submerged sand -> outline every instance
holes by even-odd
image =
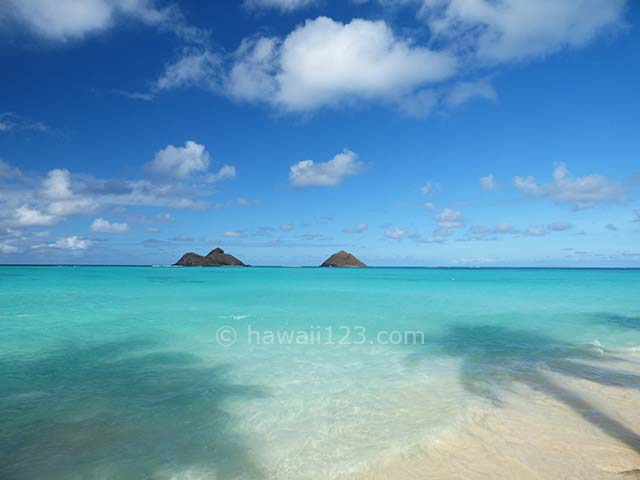
[[[446,479],[537,480],[581,479],[588,480],[627,479],[640,479],[640,355],[617,356],[615,361],[606,363],[612,373],[609,380],[596,382],[540,369],[540,377],[534,382],[516,382],[500,393],[499,399],[480,401],[470,411],[462,428],[442,433],[400,457],[381,459],[380,463],[359,478],[370,480]],[[585,369],[590,368],[590,363],[582,362]]]

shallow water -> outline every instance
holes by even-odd
[[[0,267],[0,329],[4,343],[0,358],[0,478],[91,478],[328,479],[353,478],[377,463],[402,456],[444,433],[464,429],[473,408],[498,405],[521,387],[541,392],[578,411],[581,404],[551,380],[554,376],[637,392],[640,388],[640,270],[455,269],[376,268],[357,270],[294,268],[205,269],[126,267]],[[598,423],[597,416],[583,417],[607,437],[633,446],[640,426],[631,424],[623,436],[612,423]]]

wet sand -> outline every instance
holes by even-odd
[[[399,480],[420,479],[473,480],[477,479],[506,480],[548,480],[571,479],[597,480],[618,479],[640,479],[640,371],[640,355],[635,354],[606,364],[617,374],[608,384],[563,375],[540,369],[540,377],[535,382],[515,383],[495,401],[479,401],[477,407],[472,408],[461,429],[445,432],[423,445],[399,457],[382,459],[379,465],[358,478],[370,480]],[[588,369],[590,365],[585,362],[583,368]]]

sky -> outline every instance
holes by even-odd
[[[188,251],[204,254],[219,246],[251,265],[318,265],[333,252],[344,249],[375,266],[495,266],[640,267],[640,4],[623,0],[261,0],[203,2],[184,0],[0,0],[0,264],[172,264]]]

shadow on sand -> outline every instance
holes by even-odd
[[[452,327],[442,336],[427,345],[432,352],[462,359],[461,380],[465,389],[474,394],[488,399],[500,405],[499,392],[519,384],[524,384],[565,404],[586,420],[612,437],[622,442],[640,454],[640,435],[588,402],[578,394],[559,384],[546,371],[578,379],[584,379],[602,385],[622,387],[632,389],[640,389],[640,376],[610,368],[607,363],[624,360],[603,352],[600,348],[588,345],[576,346],[558,342],[545,335],[493,325],[460,325]],[[420,361],[424,352],[411,355],[410,361]]]
[[[234,430],[234,419],[223,407],[230,402],[262,397],[266,393],[258,387],[238,385],[229,382],[227,365],[205,366],[192,354],[164,351],[147,341],[121,341],[95,346],[67,346],[28,360],[0,359],[0,370],[3,374],[0,396],[0,477],[4,479],[26,479],[37,478],[60,479],[111,478],[123,479],[170,478],[186,472],[211,472],[213,478],[224,480],[239,478],[261,479],[265,476],[253,460],[243,439]]]

